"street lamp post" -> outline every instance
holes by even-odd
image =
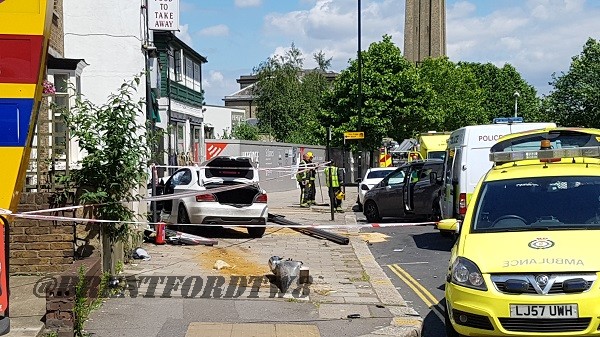
[[[518,99],[520,96],[520,95],[518,91],[515,91],[514,95],[515,99],[514,113],[514,117],[517,117],[518,111]]]
[[[357,102],[358,124],[358,131],[362,131],[362,111],[361,113],[362,105],[362,69],[361,46],[361,0],[358,0],[358,47],[357,56],[358,68],[357,66],[358,74],[358,93]],[[358,161],[358,173],[359,177],[362,177],[362,143],[359,139],[358,146],[358,154],[359,152]]]

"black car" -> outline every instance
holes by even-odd
[[[439,194],[442,187],[443,160],[417,160],[404,165],[388,175],[379,183],[366,193],[364,200],[363,212],[369,222],[378,222],[385,217],[420,217],[432,220],[438,220],[440,216]]]

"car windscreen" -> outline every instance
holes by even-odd
[[[221,159],[212,160],[209,164],[208,162],[205,172],[206,178],[243,178],[251,180],[254,176],[253,168],[249,160],[245,159],[225,158]]]
[[[446,151],[432,151],[427,153],[427,159],[439,159],[444,160],[446,155]]]
[[[600,229],[600,180],[596,177],[563,176],[559,177],[535,177],[487,182],[482,185],[481,192],[475,205],[472,232],[513,231],[546,230],[563,229]]]
[[[370,171],[367,175],[366,179],[384,178],[389,174],[395,170],[373,170],[375,171]]]

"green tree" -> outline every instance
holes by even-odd
[[[258,127],[251,125],[246,122],[241,122],[233,128],[232,133],[233,138],[242,140],[246,140],[259,141],[259,132]]]
[[[534,87],[526,82],[512,65],[506,64],[501,68],[489,63],[484,64],[478,63],[460,62],[459,67],[469,69],[474,74],[479,86],[482,90],[483,97],[482,106],[486,114],[484,123],[490,123],[494,117],[510,117],[515,115],[515,92],[520,93],[517,99],[518,107],[517,112],[526,122],[543,121],[548,121],[540,116],[541,102]]]
[[[600,44],[597,40],[589,38],[585,44],[582,51],[579,55],[572,57],[572,61],[568,72],[560,75],[553,74],[551,84],[554,88],[544,101],[545,109],[553,120],[560,125],[600,128]]]
[[[264,62],[255,70],[258,80],[256,84],[255,93],[258,108],[257,115],[259,122],[259,129],[261,133],[268,134],[278,141],[311,144],[324,144],[324,128],[317,120],[317,115],[320,108],[323,93],[329,86],[324,74],[331,63],[331,59],[327,59],[322,51],[313,55],[318,67],[309,71],[303,69],[304,60],[301,51],[292,44],[291,48],[282,56],[271,57]]]
[[[450,61],[446,57],[427,59],[418,68],[420,81],[430,89],[427,109],[427,113],[420,118],[420,127],[417,131],[425,132],[430,130],[443,131],[451,131],[467,125],[484,124],[489,122],[488,114],[482,105],[483,94],[475,75],[467,68],[461,67]]]
[[[70,175],[62,181],[77,188],[78,202],[93,206],[94,218],[116,222],[102,224],[103,239],[110,249],[104,251],[105,257],[111,255],[113,244],[118,241],[127,241],[132,233],[129,222],[135,219],[136,213],[127,206],[126,202],[137,201],[142,197],[137,192],[141,186],[146,186],[148,176],[147,171],[151,145],[150,139],[155,138],[147,132],[146,126],[138,123],[138,116],[145,116],[144,101],[136,101],[132,99],[140,82],[139,76],[133,80],[122,84],[116,94],[111,94],[103,105],[97,106],[84,97],[76,97],[74,106],[70,111],[63,111],[72,138],[77,140],[80,148],[86,154],[80,163],[80,169],[72,170]],[[117,261],[113,260],[108,268],[113,272]]]
[[[278,56],[270,57],[255,70],[258,79],[255,86],[255,95],[258,108],[257,115],[259,122],[259,127],[262,133],[266,133],[272,136],[278,141],[286,141],[291,133],[297,128],[302,112],[302,104],[299,93],[301,85],[300,80],[298,75],[302,69],[303,61],[302,54],[294,45],[282,56]]]
[[[397,139],[403,139],[413,136],[416,130],[420,130],[420,116],[424,115],[428,91],[425,87],[420,85],[417,72],[414,66],[402,56],[400,49],[391,40],[391,36],[384,35],[382,41],[373,43],[369,47],[367,51],[361,51],[362,67],[361,123],[359,127],[358,94],[358,60],[351,60],[348,68],[342,71],[335,81],[332,89],[325,95],[320,121],[323,126],[333,126],[332,144],[339,146],[343,139],[343,131],[365,131],[365,138],[361,147],[368,149],[379,148],[383,137],[391,137]]]

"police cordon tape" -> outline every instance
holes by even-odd
[[[190,167],[205,169],[228,169],[249,170],[253,168],[230,166],[210,166],[188,165],[179,166],[173,165],[152,165],[151,168],[157,168],[176,169]],[[259,171],[290,171],[294,172],[298,171],[301,165],[297,164],[293,165],[263,168],[257,167],[255,168]],[[320,163],[312,163],[306,165],[312,167],[316,167],[325,166],[330,162],[324,162]]]
[[[147,221],[123,221],[83,218],[48,215],[41,215],[38,213],[45,213],[72,210],[84,208],[101,206],[107,204],[94,204],[92,205],[80,205],[16,213],[0,208],[0,215],[9,215],[19,218],[35,220],[45,220],[67,222],[67,221],[76,222],[109,223],[121,223],[145,225],[152,225],[163,224],[166,222],[160,222],[156,223]],[[295,226],[287,226],[275,224],[253,224],[236,226],[232,225],[206,224],[179,224],[167,223],[167,225],[186,226],[222,227],[226,228],[241,227],[267,227],[290,228],[320,228],[324,229],[363,228],[374,228],[411,226],[432,225],[436,222],[412,222],[410,223],[374,223],[355,225],[346,225],[318,224]],[[193,191],[168,195],[156,196],[141,199],[140,202],[162,201],[182,198],[205,194],[211,194],[245,187],[254,185],[254,183],[241,183],[235,185],[213,188],[206,190]],[[297,172],[302,172],[328,165],[330,162],[324,162]],[[290,176],[296,174],[291,172]],[[280,177],[270,179],[279,179]]]
[[[432,225],[436,222],[421,222],[399,223],[372,223],[352,225],[320,224],[298,225],[290,226],[275,224],[252,224],[238,225],[206,224],[187,224],[158,222],[138,221],[124,221],[108,220],[83,218],[34,214],[20,213],[11,213],[8,210],[0,209],[0,212],[4,211],[17,218],[36,220],[45,220],[65,222],[69,221],[76,222],[99,223],[121,223],[147,225],[165,224],[171,226],[190,226],[213,227],[233,228],[238,227],[264,227],[287,228],[309,228],[332,229],[357,228],[375,228],[396,227],[417,226]]]
[[[133,201],[142,202],[162,201],[189,197],[193,197],[197,195],[207,194],[211,194],[245,187],[255,185],[254,183],[240,183],[235,185],[230,185],[222,187],[208,189],[167,195],[149,197]],[[65,207],[23,212],[20,214],[29,214],[46,213],[51,212],[73,210],[88,207],[95,207],[109,204],[108,202],[103,204],[94,204],[70,206]],[[298,172],[302,172],[328,165],[329,161],[317,164],[313,167],[298,171]],[[280,179],[287,176],[295,175],[297,172],[288,174],[277,177],[262,179],[267,181],[271,180]],[[11,214],[13,213],[7,210],[0,209],[0,214]]]

